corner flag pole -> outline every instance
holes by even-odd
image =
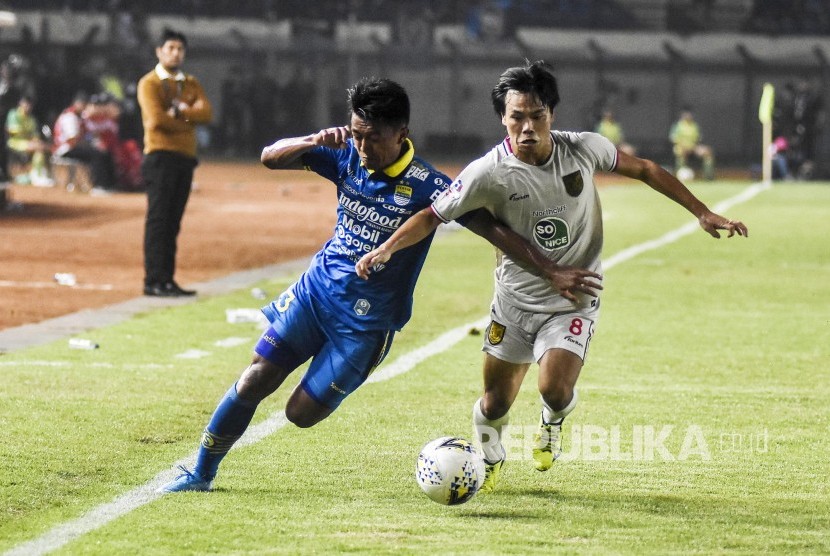
[[[772,179],[772,116],[774,104],[774,89],[773,85],[769,83],[765,83],[762,94],[759,107],[759,119],[762,124],[763,133],[762,146],[763,150],[762,157],[762,178],[764,183],[771,183]]]

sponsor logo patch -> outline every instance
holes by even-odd
[[[576,338],[570,335],[564,337],[565,342],[566,341],[574,344],[581,348],[585,347],[583,343]]]
[[[429,171],[426,169],[414,165],[409,167],[404,177],[406,178],[413,177],[421,181],[425,181],[429,175]]]
[[[525,193],[526,194],[513,193],[509,196],[509,200],[513,201],[517,201],[529,198],[529,194]]]
[[[356,314],[360,316],[365,316],[369,311],[372,305],[365,299],[359,299],[355,304],[353,309]]]
[[[538,245],[547,250],[558,250],[570,244],[569,227],[566,221],[556,217],[548,217],[540,220],[534,225],[533,234]]]
[[[505,325],[503,325],[495,321],[491,321],[491,322],[487,329],[487,338],[488,342],[492,345],[496,345],[500,344],[503,340],[506,329]]]

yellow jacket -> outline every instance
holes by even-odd
[[[170,75],[159,65],[139,80],[137,91],[144,129],[144,154],[160,150],[171,151],[192,157],[196,157],[197,147],[195,130],[197,124],[206,124],[212,120],[212,107],[199,81],[193,76],[180,72],[176,75]],[[176,118],[167,112],[175,104],[180,102],[187,104],[187,108],[182,109]]]

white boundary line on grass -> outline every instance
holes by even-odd
[[[5,556],[27,556],[44,554],[58,549],[87,533],[91,532],[124,515],[164,495],[155,492],[157,488],[173,479],[176,474],[176,469],[169,469],[158,474],[146,484],[117,497],[111,502],[96,507],[77,519],[60,524],[38,537],[23,543],[6,552]],[[424,360],[449,349],[467,336],[471,328],[482,328],[490,322],[488,317],[452,329],[425,345],[401,356],[372,375],[366,382],[376,383],[388,380],[411,370]],[[656,239],[633,246],[608,258],[604,264],[605,271],[640,254],[670,244],[699,229],[698,222],[691,222]],[[283,428],[288,422],[283,411],[273,413],[264,421],[248,429],[233,449],[240,448],[254,444]],[[750,186],[741,193],[714,206],[714,212],[722,212],[732,206],[749,200],[770,187],[770,183],[757,183]],[[187,457],[175,462],[173,467],[179,465],[192,466],[196,458],[196,451]]]

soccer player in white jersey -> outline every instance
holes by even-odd
[[[559,100],[558,86],[551,68],[541,60],[505,70],[492,92],[493,105],[507,131],[508,137],[484,156],[470,163],[433,205],[416,214],[383,243],[356,263],[356,273],[366,280],[377,265],[390,265],[392,254],[429,236],[437,226],[473,209],[484,208],[536,247],[526,251],[524,261],[502,254],[495,273],[496,287],[491,309],[491,320],[484,342],[484,394],[473,405],[473,423],[482,446],[487,472],[482,491],[493,491],[506,455],[500,437],[508,421],[508,413],[531,363],[538,362],[542,410],[533,453],[537,470],[546,471],[561,453],[561,421],[576,407],[578,396],[575,388],[599,314],[599,291],[603,288],[600,258],[603,236],[600,202],[593,179],[594,171],[609,171],[640,180],[695,214],[702,229],[717,239],[723,229],[731,236],[748,234],[746,225],[713,213],[680,182],[655,162],[618,152],[609,140],[595,133],[551,131],[555,107]]]

